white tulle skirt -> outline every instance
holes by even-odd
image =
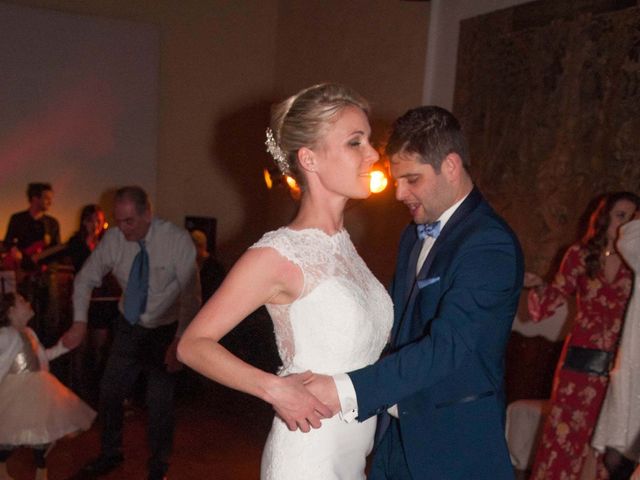
[[[0,384],[0,445],[12,446],[31,445],[44,445],[55,441],[69,434],[89,429],[97,413],[47,371],[7,374]]]

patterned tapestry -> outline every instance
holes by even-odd
[[[551,268],[560,251],[575,239],[584,223],[585,211],[594,197],[606,191],[627,190],[640,193],[640,7],[636,1],[591,0],[573,1],[542,0],[466,20],[461,25],[454,109],[470,141],[473,177],[484,195],[516,231],[525,251],[527,269],[543,275]]]

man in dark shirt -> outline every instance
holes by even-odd
[[[50,183],[29,183],[27,191],[27,195],[29,202],[28,210],[13,214],[10,219],[4,241],[5,249],[10,250],[9,254],[11,259],[18,265],[27,270],[31,270],[35,268],[34,256],[40,253],[45,249],[60,243],[59,223],[56,219],[46,214],[51,206],[53,198],[53,191]]]

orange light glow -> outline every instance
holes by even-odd
[[[271,189],[275,186],[280,186],[287,189],[293,199],[298,200],[301,196],[301,189],[294,178],[280,173],[277,169],[269,169],[265,168],[263,171],[263,178],[268,189]]]
[[[388,180],[386,174],[381,170],[376,169],[370,172],[370,191],[373,193],[379,193],[385,190],[388,185]]]
[[[264,180],[266,185],[268,189],[271,189],[273,186],[273,180],[271,176],[271,174],[267,168],[264,168],[263,173]]]
[[[295,199],[299,199],[301,195],[301,190],[295,179],[287,175],[285,177],[286,184],[289,186],[291,196]]]
[[[299,187],[297,183],[294,178],[291,177],[287,175],[285,176],[287,185],[292,189],[299,189]]]

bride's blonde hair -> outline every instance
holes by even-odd
[[[275,160],[281,171],[291,176],[300,184],[304,185],[304,178],[298,165],[297,158],[297,152],[301,147],[315,148],[331,124],[336,120],[338,115],[345,107],[354,106],[369,114],[369,103],[355,91],[343,85],[331,83],[325,83],[312,86],[303,90],[274,106],[271,117],[271,128],[275,145],[282,157]]]

